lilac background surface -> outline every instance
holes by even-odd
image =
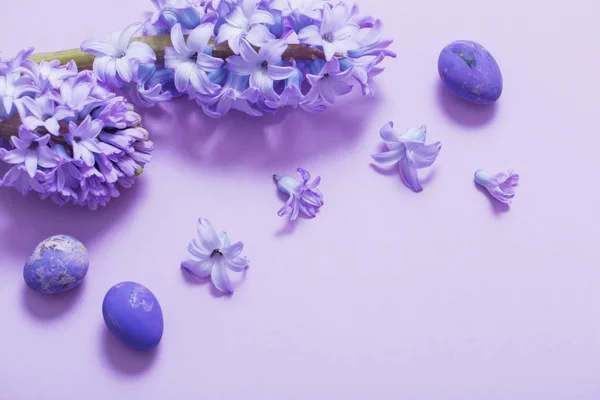
[[[157,144],[156,156],[137,186],[108,208],[94,213],[80,209],[62,208],[4,189],[0,191],[0,400],[137,398],[168,399],[474,399],[592,400],[600,398],[600,268],[597,160],[599,100],[598,1],[586,0],[570,2],[482,1],[362,0],[363,11],[384,18],[399,55],[379,81],[379,91],[375,100],[352,96],[324,115],[313,116],[297,111],[257,120],[237,115],[211,121],[186,101],[142,114]],[[1,2],[0,35],[4,57],[32,44],[41,52],[71,47],[142,18],[152,5],[144,0],[89,2],[70,0]],[[158,351],[144,356],[124,350],[107,333],[101,315],[102,296],[114,283],[133,279],[149,287],[160,300],[165,316],[165,335]],[[233,297],[218,297],[208,284],[195,282],[180,272],[179,264],[199,216],[206,217],[236,240],[243,240],[253,265]],[[455,39],[474,39],[487,47],[501,64],[506,89],[497,106],[485,108],[466,106],[442,90],[436,70],[438,51]],[[22,280],[22,266],[28,254],[41,239],[59,233],[75,235],[87,245],[91,259],[90,271],[81,290],[47,300],[28,290]],[[391,118],[400,129],[426,122],[431,140],[445,143],[435,168],[424,172],[425,191],[416,195],[403,186],[397,173],[382,173],[370,165],[370,154],[379,148],[378,129]],[[281,204],[270,175],[291,173],[298,165],[322,175],[326,204],[316,221],[301,221],[293,233],[281,231],[285,223],[274,214]],[[511,211],[494,203],[471,182],[474,169],[515,167],[523,180]]]

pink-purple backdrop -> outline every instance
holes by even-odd
[[[566,2],[497,1],[361,0],[362,11],[384,18],[398,56],[379,81],[377,98],[352,96],[320,117],[294,111],[256,120],[235,114],[215,122],[184,101],[142,115],[157,144],[154,160],[134,189],[100,212],[60,207],[3,188],[0,192],[0,399],[107,399],[306,400],[310,399],[495,400],[596,400],[600,398],[600,291],[598,186],[600,29],[597,0]],[[4,58],[31,44],[41,52],[69,48],[143,18],[151,1],[3,0],[0,13],[0,48]],[[113,283],[133,279],[151,288],[162,303],[166,331],[158,351],[144,356],[125,350],[106,332],[101,313],[102,298]],[[199,216],[206,217],[236,240],[243,240],[252,266],[233,297],[216,297],[209,284],[200,284],[182,274],[178,266]],[[474,39],[487,47],[501,64],[506,89],[496,107],[470,107],[443,91],[436,70],[439,50],[455,39]],[[65,296],[47,299],[28,290],[22,279],[22,265],[38,241],[57,233],[73,234],[86,244],[92,263],[83,288]],[[380,147],[379,128],[391,118],[400,129],[426,122],[430,139],[445,144],[435,167],[423,173],[425,192],[416,195],[403,186],[396,172],[382,173],[370,164],[370,155]],[[326,205],[315,221],[302,220],[293,233],[281,231],[285,223],[274,214],[281,205],[270,176],[289,173],[300,165],[322,176]],[[523,177],[512,209],[496,205],[473,185],[473,170],[514,167]]]

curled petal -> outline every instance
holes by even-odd
[[[386,142],[399,142],[399,138],[397,134],[394,129],[394,123],[390,121],[385,125],[381,128],[380,133],[381,138]]]
[[[211,275],[211,279],[215,287],[222,292],[229,294],[233,294],[234,290],[230,280],[226,272],[226,268],[224,262],[220,260],[214,264]]]
[[[126,54],[129,59],[135,58],[139,60],[142,64],[150,63],[154,63],[156,60],[156,56],[154,52],[150,46],[145,43],[139,42],[132,42],[129,46]]]
[[[428,167],[432,165],[436,160],[441,150],[442,144],[439,142],[429,145],[424,145],[412,150],[408,151],[407,153],[415,167],[419,169]]]
[[[221,250],[221,252],[226,259],[232,259],[238,256],[242,252],[244,245],[242,242],[238,242],[225,248]]]
[[[118,39],[117,50],[124,53],[126,50],[131,40],[138,31],[142,28],[143,24],[138,22],[130,25],[121,32]]]
[[[405,158],[405,151],[402,149],[397,149],[377,154],[373,154],[372,157],[377,163],[387,166],[391,166],[397,164],[401,159]]]
[[[187,56],[191,56],[194,52],[190,50],[185,41],[183,35],[182,29],[180,23],[173,26],[171,33],[171,40],[176,51],[181,54]]]
[[[227,260],[226,262],[228,268],[235,272],[242,272],[248,268],[249,261],[244,257],[235,257],[237,258]]]
[[[405,184],[415,192],[420,192],[423,190],[422,186],[419,181],[418,176],[417,170],[412,164],[407,157],[403,157],[399,162],[399,167],[401,176]]]

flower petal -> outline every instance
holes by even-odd
[[[115,61],[117,72],[120,78],[125,82],[131,82],[131,81],[133,77],[131,66],[129,62],[130,61],[127,57],[123,57],[118,59]]]
[[[194,52],[190,50],[185,42],[181,26],[180,24],[175,24],[171,31],[171,39],[173,46],[177,52],[184,55],[188,57],[191,56]]]
[[[116,49],[118,53],[125,54],[131,40],[138,31],[142,28],[143,24],[138,22],[132,24],[127,27],[120,33]]]
[[[36,151],[32,150],[27,150],[25,153],[25,161],[24,159],[26,169],[28,174],[31,178],[34,178],[36,174],[38,163],[38,156]]]
[[[288,78],[292,75],[294,71],[293,67],[285,67],[281,66],[269,65],[268,68],[268,75],[274,80],[283,80]]]
[[[54,118],[50,118],[45,121],[44,122],[44,127],[52,134],[56,136],[58,136],[60,132],[59,133],[60,127],[58,121]]]
[[[240,56],[231,56],[227,58],[227,67],[232,73],[246,76],[251,74],[257,67],[253,64],[249,63]]]
[[[387,166],[391,166],[397,164],[404,156],[404,149],[397,149],[377,154],[373,154],[372,157],[377,163]]]
[[[318,46],[323,44],[323,40],[318,27],[314,25],[309,25],[301,30],[298,34],[298,38],[301,43],[310,44],[308,45]]]
[[[215,287],[222,292],[230,294],[233,294],[234,291],[229,278],[226,272],[226,268],[223,261],[219,260],[213,267],[211,275],[211,279]]]
[[[240,43],[240,54],[244,60],[248,63],[253,65],[261,62],[263,58],[260,56],[247,40],[242,40]]]
[[[193,30],[189,35],[187,41],[187,45],[191,51],[192,50],[198,53],[202,53],[208,44],[209,41],[213,34],[214,30],[214,25],[209,23],[204,23]]]
[[[221,29],[227,25],[241,29],[245,29],[249,26],[249,22],[241,7],[235,7],[226,17],[225,15],[225,20],[228,24],[222,24]]]
[[[399,140],[398,134],[395,132],[394,127],[394,123],[390,121],[387,124],[382,127],[380,131],[380,135],[383,140],[387,142],[398,142]]]
[[[91,54],[98,57],[107,56],[116,57],[116,50],[113,45],[105,41],[101,40],[87,40],[82,43],[81,48],[83,52]]]
[[[213,226],[208,220],[204,218],[199,218],[197,228],[198,234],[198,238],[203,247],[208,251],[212,251],[219,248],[221,242]]]
[[[424,168],[431,166],[436,160],[440,152],[442,146],[440,142],[438,142],[433,144],[420,146],[409,151],[407,153],[411,160],[414,165],[417,169]]]
[[[200,261],[192,260],[187,260],[181,263],[181,267],[192,275],[202,279],[207,278],[212,273],[213,269],[215,263],[213,259],[208,259]]]
[[[236,272],[242,272],[248,268],[248,266],[249,262],[247,258],[243,257],[237,257],[235,258],[226,260],[227,267],[233,271]]]
[[[126,54],[127,58],[131,59],[134,58],[138,59],[142,64],[150,63],[154,63],[156,60],[156,55],[150,46],[145,43],[135,41],[130,43]]]
[[[225,248],[221,250],[221,252],[225,257],[227,259],[232,259],[238,256],[242,252],[244,245],[242,242],[238,242]]]
[[[416,192],[420,192],[423,190],[422,186],[419,181],[418,176],[417,169],[415,168],[407,157],[402,157],[399,163],[399,167],[402,179],[407,186]]]
[[[189,62],[183,63],[179,66],[175,72],[174,81],[176,89],[180,92],[185,92],[188,87],[195,64],[191,61]]]
[[[408,129],[400,138],[400,141],[406,143],[414,142],[419,143],[424,143],[426,139],[426,135],[427,129],[426,124],[421,126]]]
[[[216,44],[220,44],[229,40],[235,37],[238,37],[246,31],[239,27],[234,26],[230,24],[223,24],[219,29],[218,34],[216,38]]]
[[[265,45],[276,37],[270,32],[266,26],[262,25],[254,25],[251,29],[246,36],[246,39],[252,44],[256,46],[261,47]]]
[[[230,246],[230,240],[226,232],[222,232],[218,234],[219,238],[221,244],[219,248],[224,249]]]
[[[267,11],[261,10],[255,10],[249,20],[250,25],[261,24],[273,25],[275,24],[275,20],[273,15]]]
[[[354,35],[360,31],[359,26],[354,24],[349,24],[334,32],[333,33],[333,39],[336,41],[342,41]]]
[[[260,56],[259,60],[266,60],[270,64],[276,64],[280,62],[283,54],[288,46],[286,42],[282,40],[276,39],[278,40],[273,40],[263,46],[259,51]]]
[[[277,95],[273,87],[273,81],[268,74],[261,71],[257,71],[252,73],[250,77],[250,86],[259,90],[264,97],[268,99],[276,99]]]
[[[17,149],[5,153],[1,158],[4,162],[11,164],[20,164],[24,162],[25,160],[25,152],[24,152]]]
[[[37,150],[38,154],[38,164],[45,168],[52,168],[57,166],[60,160],[60,156],[54,152],[48,147],[44,146],[40,146]]]
[[[202,247],[202,244],[197,240],[195,239],[191,242],[190,242],[187,249],[189,254],[201,260],[204,260],[210,258],[210,252],[215,249],[208,250]]]
[[[319,88],[319,92],[323,100],[326,104],[331,105],[335,104],[335,97],[336,99],[335,93],[333,87],[327,79],[323,79],[320,83]]]

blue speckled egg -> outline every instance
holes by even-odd
[[[112,287],[105,296],[102,307],[104,320],[111,333],[126,346],[136,351],[147,351],[157,347],[163,335],[163,317],[160,305],[154,294],[144,286],[134,282],[122,282]]]
[[[80,284],[86,275],[89,267],[89,260],[86,248],[79,240],[67,235],[57,235],[49,238],[38,244],[24,266],[23,276],[26,283],[34,291],[46,294],[55,294],[71,290]]]
[[[475,104],[487,104],[495,102],[501,96],[503,88],[503,78],[499,67],[496,61],[489,51],[476,42],[462,40],[451,43],[442,50],[438,60],[438,72],[445,85],[452,93],[461,98]]]

